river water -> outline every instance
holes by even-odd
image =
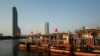
[[[37,52],[33,51],[35,52],[30,52],[19,50],[18,45],[19,41],[22,41],[20,40],[16,39],[18,40],[0,40],[0,56],[49,56],[51,55],[47,53]]]
[[[12,40],[0,40],[0,56],[13,56],[13,47]]]
[[[59,53],[54,54],[56,53],[51,54],[47,52],[46,52],[42,53],[44,52],[31,51],[29,52],[24,50],[20,50],[18,47],[18,45],[19,41],[23,41],[23,39],[19,39],[21,40],[17,39],[15,40],[0,40],[0,56],[68,56],[70,55],[66,55],[62,53],[63,54],[57,54]],[[25,41],[25,40],[24,39],[24,41]]]

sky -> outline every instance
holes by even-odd
[[[2,34],[8,36],[8,35],[12,35],[12,8],[14,5],[17,9],[18,15],[18,24],[21,29],[21,31],[22,35],[26,35],[30,34],[31,30],[32,31],[35,33],[39,33],[41,28],[41,24],[46,23],[44,22],[49,22],[50,29],[50,33],[53,33],[55,28],[58,28],[59,32],[66,32],[70,31],[73,32],[77,29],[82,28],[84,26],[88,27],[89,28],[93,28],[100,27],[100,0],[0,0],[0,33],[4,33]]]

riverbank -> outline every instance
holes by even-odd
[[[7,36],[0,36],[0,40],[4,40],[13,39],[26,39],[26,37],[21,37],[15,36],[17,37]]]

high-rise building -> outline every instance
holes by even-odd
[[[18,15],[16,7],[13,7],[13,11],[12,9],[13,15],[13,37],[20,36],[21,35],[21,31],[19,27],[18,26]]]
[[[48,34],[49,34],[49,23],[47,22],[41,25],[41,34],[45,34],[43,35]]]

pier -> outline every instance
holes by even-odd
[[[23,44],[21,45],[20,43],[19,48],[21,50],[27,51],[31,51],[35,52],[33,51],[44,53],[44,54],[43,55],[47,55],[50,54],[48,55],[55,56],[59,56],[64,55],[62,56],[70,55],[71,52],[68,50],[59,50],[50,48],[50,46],[48,49],[48,46],[42,46],[32,45],[32,43],[27,43],[29,44]],[[95,56],[100,55],[100,54],[89,53],[76,51],[75,52],[73,51],[75,56]],[[49,54],[45,54],[45,53],[48,53]],[[27,48],[28,48],[28,49],[27,50]],[[31,50],[28,50],[29,49]]]

